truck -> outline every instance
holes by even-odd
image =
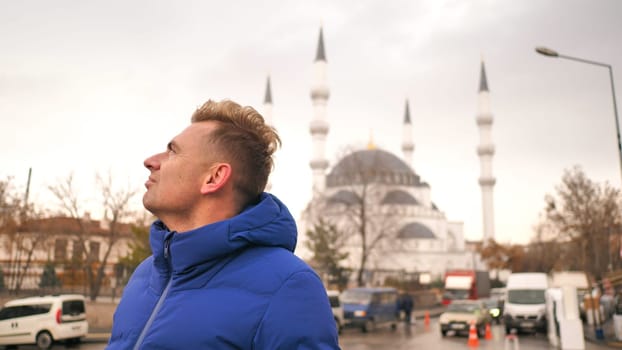
[[[489,297],[490,295],[490,279],[488,271],[466,269],[446,270],[444,281],[444,292],[442,302],[445,305],[450,304],[452,300],[476,300]]]
[[[546,299],[545,295],[546,291],[551,285],[549,276],[545,273],[533,272],[531,273],[513,273],[509,275],[506,287],[506,297],[504,307],[504,320],[506,335],[515,331],[542,332],[547,333],[546,304]]]

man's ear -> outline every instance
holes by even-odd
[[[209,170],[204,179],[201,188],[201,194],[206,194],[213,193],[217,191],[225,185],[229,180],[231,176],[231,168],[230,164],[226,163],[218,163],[213,166]]]

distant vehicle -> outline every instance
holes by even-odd
[[[442,302],[444,305],[448,305],[454,300],[476,300],[489,297],[490,295],[490,279],[488,271],[472,270],[449,270],[445,273],[444,288],[444,292]]]
[[[481,338],[485,335],[485,328],[487,323],[490,323],[490,317],[489,312],[482,301],[468,300],[454,300],[447,308],[445,312],[440,315],[439,320],[441,335],[446,336],[449,331],[453,331],[457,333],[469,333],[471,323],[474,322],[478,333]]]
[[[341,332],[343,325],[343,309],[341,305],[340,299],[340,295],[339,291],[333,290],[328,290],[327,293],[335,321],[338,332]]]
[[[0,345],[11,346],[26,344],[34,344],[40,349],[49,349],[55,341],[60,341],[64,340],[76,343],[88,333],[88,323],[86,319],[85,300],[82,295],[57,295],[51,296],[33,297],[13,300],[6,303],[0,311]]]
[[[547,329],[545,292],[550,286],[549,276],[544,273],[512,273],[508,278],[506,288],[507,292],[504,307],[504,322],[507,335],[514,329],[518,331],[541,332],[546,333]]]
[[[485,306],[489,312],[491,319],[498,324],[500,324],[502,319],[503,311],[503,304],[504,304],[503,300],[502,300],[495,298],[490,298],[488,299],[484,299],[483,302]]]
[[[506,296],[506,288],[492,288],[490,292],[490,297],[496,299],[504,301]]]
[[[349,327],[360,327],[363,332],[368,332],[381,325],[390,325],[394,331],[399,320],[398,297],[397,289],[391,288],[353,288],[347,290],[342,293],[340,298],[344,312],[344,326]]]

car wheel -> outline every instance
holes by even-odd
[[[362,331],[366,333],[373,330],[375,328],[375,324],[373,320],[369,319],[371,320],[366,320],[365,324],[362,327]]]
[[[36,335],[36,344],[39,350],[46,350],[52,347],[53,339],[49,332],[45,331],[43,331]]]
[[[443,338],[444,337],[447,335],[447,331],[441,330],[441,334]]]
[[[335,318],[336,327],[339,335],[340,334],[341,334],[342,327],[339,321],[339,319]]]

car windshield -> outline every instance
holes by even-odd
[[[522,304],[545,304],[545,294],[544,290],[532,290],[526,289],[522,290],[518,289],[516,290],[508,290],[508,298],[507,302],[511,303]]]
[[[444,294],[444,298],[449,299],[467,299],[469,295],[469,291],[468,290],[448,289],[447,289]]]
[[[451,312],[464,313],[474,313],[479,308],[478,305],[474,304],[460,303],[450,303],[447,310]]]
[[[369,303],[371,299],[371,294],[367,292],[350,290],[345,292],[341,295],[341,299],[342,303],[346,304],[369,304]]]

